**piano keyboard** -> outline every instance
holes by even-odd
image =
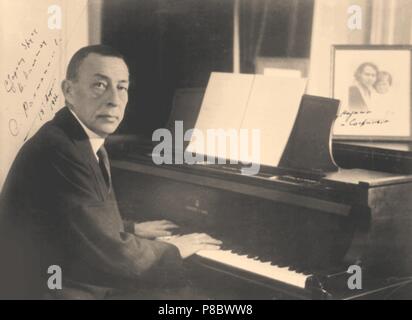
[[[287,267],[279,267],[268,262],[262,262],[255,258],[249,258],[245,255],[240,255],[228,250],[201,250],[196,253],[197,256],[238,269],[256,274],[265,278],[285,283],[303,289],[305,288],[306,281],[311,275],[301,273],[291,270]]]

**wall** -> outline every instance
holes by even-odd
[[[78,48],[88,43],[88,2],[84,0],[38,0],[34,1],[24,0],[0,0],[0,28],[2,32],[0,40],[1,55],[0,66],[0,102],[0,189],[3,184],[10,166],[22,144],[26,141],[47,121],[53,117],[54,113],[60,109],[64,103],[60,89],[60,83],[63,77],[68,60]],[[52,28],[60,24],[53,18],[58,17],[58,13],[53,5],[57,5],[61,10],[61,28]],[[48,13],[49,8],[54,9]]]
[[[330,80],[331,58],[331,46],[334,44],[363,44],[369,40],[370,28],[370,5],[368,0],[316,0],[315,3],[312,33],[312,38],[310,60],[309,80],[307,93],[315,95],[330,96]],[[347,25],[348,17],[347,9],[352,5],[360,5],[363,13],[362,26],[362,30],[350,30]]]

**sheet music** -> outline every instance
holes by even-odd
[[[260,139],[261,143],[260,158],[260,163],[264,165],[277,166],[288,141],[291,132],[299,109],[300,101],[305,90],[306,80],[301,78],[277,77],[272,76],[256,75],[254,81],[253,87],[246,112],[240,128],[250,130],[255,128],[260,129]],[[249,144],[253,141],[249,139]],[[250,145],[248,150],[252,150]]]
[[[206,136],[207,129],[221,129],[225,130],[238,129],[243,118],[247,106],[247,102],[250,94],[254,78],[254,75],[244,74],[237,74],[212,72],[210,77],[198,117],[196,123],[195,128],[201,131]],[[205,149],[206,145],[197,142],[195,137],[193,137],[186,151],[192,152],[196,152],[200,154],[206,154],[207,150]],[[209,154],[217,157],[218,154]]]
[[[186,151],[245,162],[254,161],[253,150],[257,147],[252,135],[252,130],[256,129],[260,130],[259,163],[273,166],[277,166],[287,142],[297,114],[301,98],[305,89],[306,79],[246,74],[212,73],[208,85],[195,128],[203,133],[203,137],[207,136],[207,130],[212,129],[235,130],[239,133],[243,129],[247,129],[248,141],[237,141],[238,153],[232,154],[230,137],[226,138],[226,150],[210,150],[205,143],[199,143],[197,137],[193,137]],[[240,151],[244,150],[247,143],[247,153]]]
[[[221,128],[225,129],[234,128],[238,128],[242,120],[244,112],[247,106],[248,97],[249,97],[254,77],[252,75],[244,74],[216,73],[212,73],[210,77],[208,85],[202,104],[199,116],[196,123],[196,128],[201,130],[211,128]]]

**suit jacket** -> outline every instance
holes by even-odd
[[[0,199],[2,236],[2,254],[9,256],[1,274],[8,274],[0,285],[4,290],[4,296],[15,295],[25,297],[31,297],[45,293],[62,297],[82,297],[82,291],[93,297],[102,298],[114,290],[132,290],[148,286],[159,286],[174,285],[179,282],[181,274],[181,258],[176,247],[166,243],[139,238],[125,230],[113,191],[108,188],[87,136],[82,127],[65,106],[29,140],[23,146],[17,156],[7,177]],[[46,272],[50,265],[58,265],[62,268],[63,290],[50,290],[47,286],[47,280],[51,275]]]

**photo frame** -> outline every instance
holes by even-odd
[[[411,84],[412,78],[412,46],[404,45],[333,45],[332,50],[331,77],[331,93],[332,97],[341,101],[338,115],[333,128],[334,139],[387,141],[412,140]]]

